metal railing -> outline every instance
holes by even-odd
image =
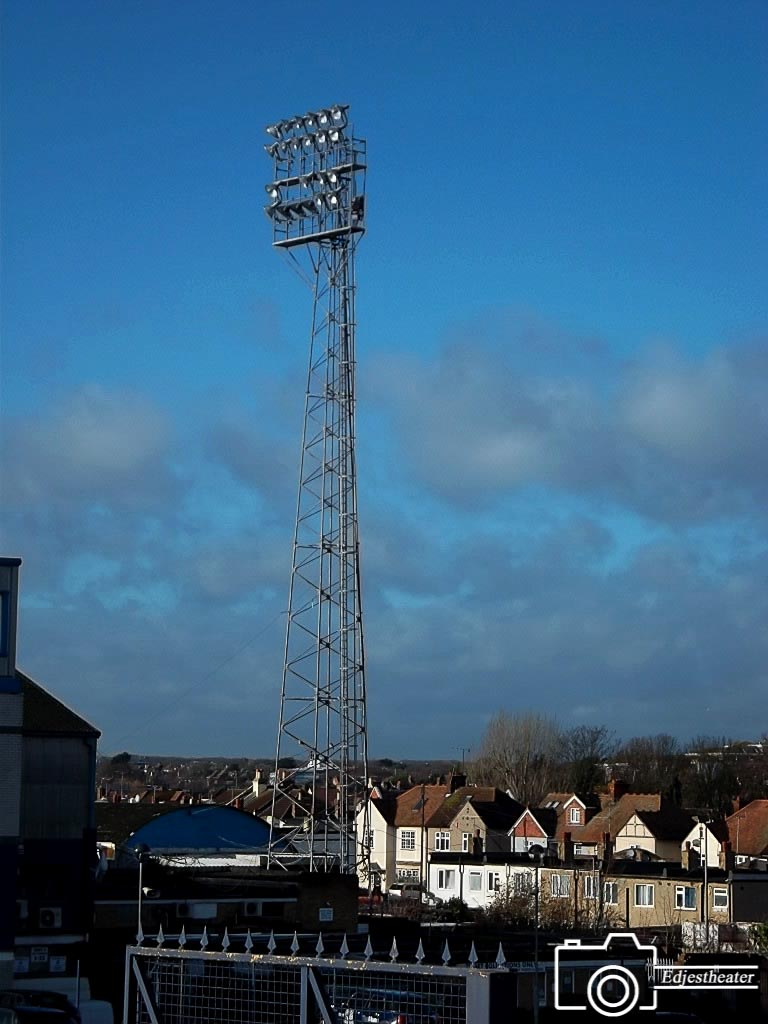
[[[278,954],[273,939],[268,953],[231,952],[229,938],[224,934],[221,950],[209,950],[205,931],[200,949],[187,949],[183,934],[181,947],[167,948],[161,932],[158,947],[134,946],[127,948],[123,1024],[339,1024],[351,1024],[363,1020],[396,1020],[400,1014],[411,1024],[487,1024],[508,1017],[515,976],[500,966],[451,965],[447,941],[443,950],[443,964],[425,964],[421,942],[412,962],[402,962],[394,940],[388,959],[375,959],[369,943],[364,954],[350,954],[345,940],[337,957],[324,956],[322,935],[317,937],[314,955],[302,955],[296,935],[287,954]],[[477,963],[473,948],[470,957]]]

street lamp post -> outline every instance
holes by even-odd
[[[139,843],[135,848],[135,852],[138,862],[139,869],[138,890],[137,913],[137,933],[136,940],[140,945],[143,941],[144,937],[142,923],[143,874],[143,866],[150,852],[150,848],[144,843]]]
[[[535,853],[535,865],[534,872],[535,876],[534,897],[534,982],[533,1005],[533,1018],[534,1024],[538,1024],[539,1018],[539,915],[540,911],[539,900],[540,871],[541,859],[541,854]]]

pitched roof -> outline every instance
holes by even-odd
[[[617,802],[610,801],[582,827],[573,827],[571,831],[573,840],[579,843],[596,843],[601,841],[606,832],[613,840],[633,814],[639,811],[659,811],[662,799],[660,794],[644,794],[626,793]]]
[[[549,838],[554,838],[558,819],[557,811],[553,808],[549,807],[538,807],[534,808],[525,808],[515,823],[515,831],[516,835],[521,836],[525,835],[525,826],[521,823],[525,815],[531,816]]]
[[[688,835],[694,823],[693,818],[686,812],[674,804],[664,801],[658,811],[647,811],[641,810],[636,813],[638,817],[657,840],[668,840],[680,842]]]
[[[16,676],[22,681],[23,705],[23,719],[22,728],[25,733],[65,736],[87,736],[100,737],[100,731],[86,721],[24,673],[17,669]]]
[[[735,854],[748,855],[754,857],[762,856],[768,853],[768,799],[759,799],[751,802],[727,818],[728,833],[732,849]]]
[[[375,807],[386,823],[391,825],[395,823],[397,806],[395,798],[382,796],[383,797],[372,797],[370,802],[372,807]]]
[[[450,794],[450,787],[445,785],[414,786],[397,797],[394,824],[399,827],[432,827],[432,817],[441,808],[445,800]]]

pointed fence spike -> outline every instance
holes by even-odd
[[[506,962],[506,957],[501,943],[500,941],[496,958],[496,962],[497,966],[503,966]]]
[[[478,957],[474,941],[473,939],[469,955],[468,962],[470,966],[474,967],[478,961]]]
[[[422,940],[420,938],[418,947],[416,953],[416,959],[420,965],[425,957],[425,953]]]
[[[183,924],[178,940],[178,944],[179,948],[183,948],[186,944],[187,939],[186,934],[185,927]]]
[[[251,933],[250,928],[248,928],[245,942],[244,947],[247,953],[251,953],[250,952],[254,945]]]
[[[141,924],[139,924],[138,933],[137,931],[136,940],[138,945],[142,944],[145,938]]]
[[[324,951],[324,945],[322,935],[322,933],[319,933],[317,942],[316,947],[316,952],[317,956],[321,956]]]
[[[225,925],[225,930],[222,941],[222,950],[226,952],[230,945],[230,940],[228,934],[228,930]]]
[[[398,958],[399,954],[396,938],[393,937],[392,945],[390,951],[390,958],[392,962],[396,962]]]
[[[277,947],[277,944],[274,936],[274,932],[272,929],[270,936],[267,947],[269,953],[272,955]]]
[[[295,930],[293,939],[291,945],[291,951],[295,956],[299,952],[300,946],[297,934]]]
[[[451,955],[448,942],[446,938],[445,942],[442,955],[442,960],[443,964],[447,966],[451,959]]]
[[[349,952],[349,948],[347,940],[347,936],[345,932],[341,946],[339,951],[342,958],[346,958]]]
[[[165,940],[163,929],[161,924],[158,931],[156,938],[157,943],[158,947],[162,946]]]
[[[373,954],[373,948],[369,934],[367,941],[364,952],[365,957],[366,961],[370,960],[370,959]]]
[[[204,950],[208,946],[208,941],[207,926],[204,926],[203,932],[200,941],[200,948]]]

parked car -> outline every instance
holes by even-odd
[[[345,1024],[439,1024],[441,1016],[436,1006],[432,1004],[420,993],[402,990],[377,988],[354,993],[347,1002],[339,1018]]]
[[[426,886],[416,882],[404,882],[402,883],[396,883],[388,889],[387,895],[395,899],[404,899],[420,901],[429,906],[436,906],[443,901],[427,889]]]
[[[74,1004],[63,994],[47,990],[12,989],[0,991],[0,1008],[14,1011],[19,1024],[81,1024],[81,1016]]]

